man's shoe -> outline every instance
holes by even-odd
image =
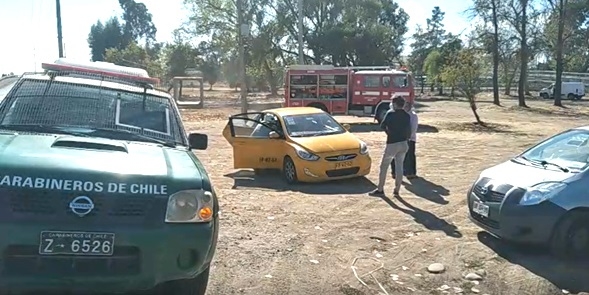
[[[370,196],[380,197],[384,197],[385,196],[384,191],[381,191],[377,189],[369,193]]]

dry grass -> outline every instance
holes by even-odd
[[[228,115],[240,111],[235,108],[223,107],[183,112],[188,130],[208,133],[210,140],[210,150],[196,153],[208,170],[220,195],[221,207],[221,234],[212,272],[209,294],[378,294],[378,283],[368,276],[363,278],[369,287],[362,286],[354,276],[350,266],[354,258],[364,256],[375,257],[385,265],[373,274],[389,294],[444,294],[461,290],[468,295],[473,287],[481,294],[560,294],[563,287],[588,292],[587,272],[560,264],[543,254],[531,254],[527,251],[517,251],[483,233],[467,219],[466,192],[481,170],[501,162],[544,137],[571,127],[586,124],[586,102],[578,102],[566,109],[555,109],[542,101],[529,101],[530,109],[515,108],[516,100],[504,100],[504,106],[498,107],[483,101],[478,111],[488,127],[474,125],[472,114],[466,103],[453,101],[427,101],[420,105],[420,131],[417,150],[419,179],[405,185],[399,198],[390,197],[384,199],[369,197],[366,192],[373,190],[385,136],[367,124],[353,126],[357,136],[369,144],[375,164],[369,178],[328,184],[287,186],[275,176],[254,177],[252,172],[232,169],[232,150],[220,134]],[[462,279],[466,273],[482,270],[486,273],[479,286]],[[444,263],[448,271],[439,275],[428,274],[425,267],[434,262]],[[376,268],[377,262],[358,263],[358,274],[364,274]],[[340,117],[345,122],[371,120]],[[386,191],[392,192],[392,181],[388,181]]]

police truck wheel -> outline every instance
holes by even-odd
[[[298,182],[298,179],[295,165],[291,158],[288,156],[286,156],[283,163],[283,168],[282,170],[285,181],[289,184],[294,184]]]
[[[207,288],[209,279],[210,265],[204,271],[195,278],[182,280],[173,281],[165,283],[161,290],[158,294],[197,295],[205,295]]]
[[[570,93],[567,95],[567,99],[571,100],[575,100],[576,96],[573,94]]]
[[[566,216],[556,227],[552,236],[551,245],[551,250],[555,256],[567,260],[585,260],[589,259],[589,215],[587,212],[577,211],[573,211]]]

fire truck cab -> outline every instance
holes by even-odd
[[[374,116],[379,123],[389,108],[392,96],[399,95],[410,101],[414,101],[414,80],[410,72],[403,70],[397,70],[390,67],[336,67],[329,65],[296,65],[287,68],[285,78],[285,105],[290,107],[303,106],[317,107],[332,114],[341,114],[361,116]]]

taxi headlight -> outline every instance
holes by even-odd
[[[562,182],[542,182],[544,183],[539,183],[528,188],[521,199],[519,203],[521,205],[535,205],[543,202],[553,197],[560,192],[565,188],[566,188],[567,184]]]
[[[366,143],[362,141],[360,141],[360,154],[365,155],[369,153],[369,151],[368,147]]]
[[[214,210],[213,196],[212,192],[201,190],[183,190],[185,191],[180,191],[173,194],[169,197],[166,212],[165,223],[197,223],[208,222],[213,219],[213,208]]]
[[[297,146],[295,146],[296,153],[298,157],[304,160],[311,161],[315,161],[319,160],[320,157],[301,148]]]

